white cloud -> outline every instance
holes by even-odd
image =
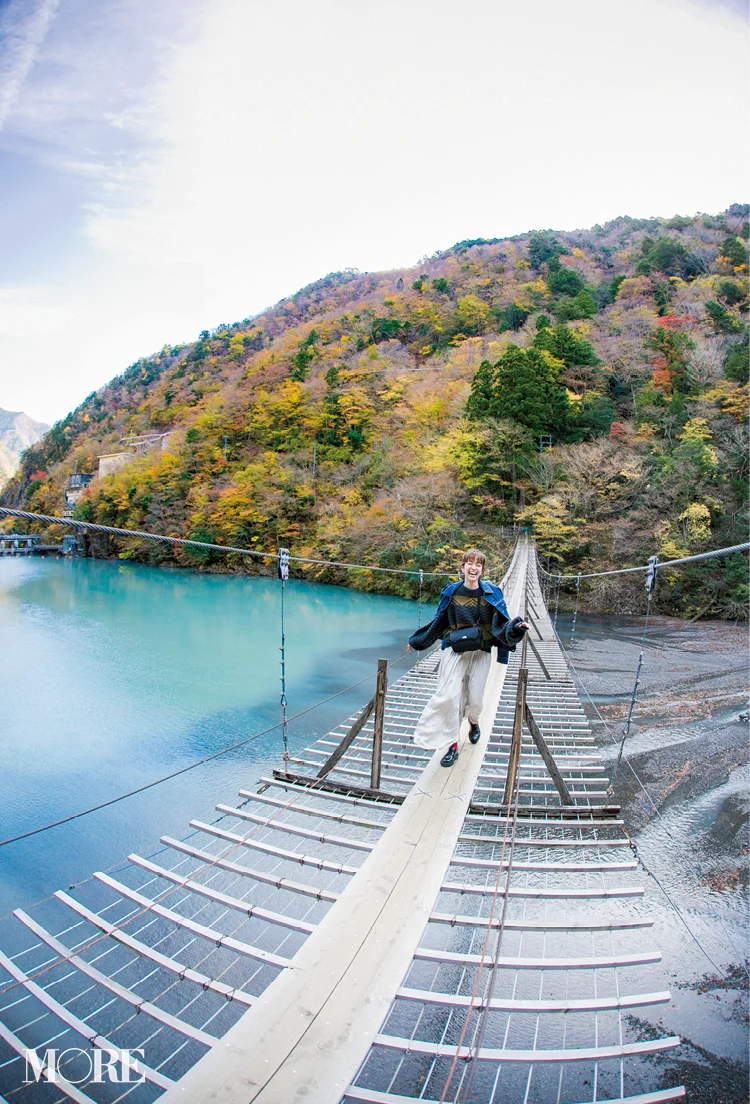
[[[33,8],[19,0],[11,0],[0,16],[0,38],[2,45],[0,68],[0,130],[7,119],[31,70],[43,41],[59,8],[59,0],[42,0]]]
[[[282,0],[274,4],[215,2],[196,41],[178,55],[160,101],[157,128],[164,150],[147,203],[127,213],[102,213],[89,228],[98,245],[152,260],[161,252],[166,264],[210,265],[263,304],[262,286],[281,261],[292,282],[314,262],[369,267],[412,262],[416,256],[466,234],[515,232],[537,225],[582,225],[619,213],[644,214],[722,205],[744,186],[743,169],[694,155],[700,146],[737,147],[736,120],[716,105],[744,99],[745,52],[734,21],[694,7],[634,0],[624,9],[587,0],[564,5],[542,0],[521,5],[478,0],[457,19],[454,3],[411,0],[396,7]]]
[[[60,415],[97,385],[164,342],[191,339],[204,327],[245,317],[329,271],[351,266],[364,270],[413,264],[422,255],[472,235],[500,236],[537,227],[575,228],[623,214],[638,216],[719,209],[743,197],[748,177],[743,132],[746,62],[743,23],[726,8],[675,0],[631,0],[626,7],[590,0],[477,1],[459,11],[453,0],[351,3],[295,0],[213,0],[197,10],[201,20],[176,29],[145,90],[121,89],[99,108],[103,125],[135,142],[131,157],[119,150],[98,159],[71,142],[63,151],[67,164],[98,183],[87,203],[87,253],[79,271],[69,271],[34,302],[43,319],[60,306],[71,313],[57,331],[54,380],[47,370],[50,330],[29,335],[23,363],[47,398],[28,412],[47,418]],[[146,0],[130,0],[129,17],[134,18]],[[46,100],[55,100],[48,80]]]

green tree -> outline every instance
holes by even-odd
[[[481,428],[481,466],[485,481],[502,490],[510,483],[513,508],[523,508],[525,497],[525,488],[519,480],[519,469],[523,472],[534,454],[535,441],[532,434],[528,428],[512,420],[491,417],[485,420]]]
[[[301,382],[308,376],[310,363],[316,354],[315,344],[318,339],[318,334],[314,328],[301,345],[299,350],[293,359],[293,364],[290,374],[290,379],[296,382]]]
[[[682,260],[686,252],[682,243],[671,238],[663,237],[653,243],[646,255],[651,267],[670,275],[679,275],[682,270]]]
[[[660,483],[667,484],[673,493],[685,502],[689,502],[699,487],[705,494],[707,483],[713,480],[719,469],[717,454],[711,442],[712,436],[705,419],[701,418],[694,418],[688,420],[679,434],[677,443],[670,455],[666,456],[660,466],[658,477]]]
[[[515,331],[519,330],[524,324],[529,316],[529,312],[515,302],[511,302],[498,314],[499,332],[505,332],[510,330]]]
[[[705,303],[709,323],[715,334],[729,334],[741,332],[742,327],[740,321],[729,313],[724,305],[715,300],[710,300]]]
[[[653,295],[658,310],[658,314],[664,316],[668,311],[672,296],[672,289],[670,284],[667,280],[659,281],[652,281]]]
[[[554,327],[544,327],[537,332],[533,344],[536,349],[548,351],[568,367],[577,367],[594,366],[599,363],[598,359],[590,342],[579,337],[562,322]]]
[[[732,345],[727,353],[724,366],[725,374],[727,378],[741,384],[747,383],[750,376],[750,348],[747,333],[741,341]]]
[[[594,295],[588,289],[584,288],[574,297],[562,297],[550,308],[560,322],[586,319],[598,312],[598,302]]]
[[[534,461],[535,440],[529,429],[509,419],[500,419],[489,416],[480,421],[471,418],[454,433],[449,455],[459,470],[459,478],[470,490],[487,492],[490,497],[492,511],[504,518],[512,517],[514,508],[518,505],[523,506],[526,488],[518,473],[524,474]],[[482,498],[474,498],[477,503]]]
[[[550,270],[559,268],[559,256],[566,251],[554,235],[548,231],[536,231],[531,233],[528,243],[528,252],[530,263],[537,269],[546,262]]]
[[[523,350],[512,344],[489,372],[486,368],[477,372],[467,404],[467,411],[471,417],[506,419],[520,424],[536,434],[547,433],[561,434],[565,426],[568,404],[565,388],[558,383],[557,372],[543,353],[533,348]]]
[[[748,252],[747,248],[739,238],[734,236],[728,236],[721,244],[719,248],[719,256],[725,258],[731,263],[733,267],[739,267],[748,263]]]
[[[718,282],[716,290],[718,298],[724,300],[730,307],[739,305],[746,302],[748,298],[748,290],[746,286],[738,281],[731,279],[723,279]]]
[[[558,270],[550,273],[547,283],[552,293],[556,294],[575,297],[584,287],[583,281],[575,271],[564,268]]]
[[[373,319],[370,330],[372,341],[377,343],[401,337],[403,328],[401,321],[397,318],[377,317]]]
[[[608,433],[612,424],[616,417],[616,410],[610,395],[594,390],[587,390],[577,403],[570,403],[566,439],[573,442],[586,440],[593,437],[598,437]]]
[[[624,274],[619,274],[612,279],[609,285],[609,294],[611,298],[611,302],[615,301],[621,285],[628,276]]]
[[[494,397],[496,371],[488,360],[483,360],[474,377],[469,396],[467,400],[466,409],[468,417],[479,421],[489,416]]]

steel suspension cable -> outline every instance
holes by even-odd
[[[750,541],[724,548],[671,560],[660,562],[659,567],[671,567],[734,554],[750,550]],[[573,574],[553,574],[551,577],[561,580],[566,579],[582,579],[618,575],[639,572],[648,572],[650,560],[648,564],[633,567],[597,572]],[[538,569],[544,574],[549,574],[540,564]]]
[[[635,857],[644,871],[656,884],[697,947],[719,975],[726,976],[692,930],[678,906],[660,880],[646,864],[635,842],[627,832],[625,828],[620,826]],[[605,728],[610,732],[610,726],[594,701],[579,672],[576,670],[572,656],[565,647],[559,635],[555,633],[559,645],[568,663],[569,668],[580,685]],[[644,794],[662,825],[665,832],[672,840],[676,839],[666,827],[663,815],[652,799],[635,768],[623,751],[624,739],[623,739],[618,760],[622,759],[632,772],[641,790]],[[645,630],[642,640],[642,651],[645,644]],[[617,779],[615,773],[612,783]]]
[[[86,809],[41,826],[0,841],[0,847],[19,841],[56,827],[60,826],[136,795],[190,771],[249,743],[280,728],[283,722],[280,721],[224,748],[130,791]],[[296,720],[375,677],[373,673],[287,718],[288,721]],[[388,665],[394,665],[406,657],[406,653]]]
[[[462,1095],[465,1104],[470,1104],[470,1094],[479,1053],[482,1049],[491,1012],[491,1004],[499,971],[498,964],[501,952],[506,923],[517,834],[520,790],[520,753],[512,768],[509,756],[508,770],[513,770],[511,799],[512,815],[510,807],[507,812],[512,820],[512,828],[503,902],[484,1006],[480,1014],[472,1046],[473,1060],[469,1066],[465,1083],[460,1087],[457,1102]],[[526,574],[524,582],[523,614],[524,622],[528,617],[529,565],[527,555]],[[520,671],[526,668],[528,638],[526,633],[523,638],[520,662]],[[501,853],[500,868],[501,872],[503,858]],[[523,693],[525,699],[525,683]],[[523,677],[519,672],[519,679]]]
[[[571,646],[574,641],[579,608],[580,588],[581,575],[577,575],[576,588],[576,595],[575,608],[572,622],[571,635],[569,643]]]
[[[19,518],[51,525],[57,525],[114,536],[133,537],[146,540],[152,540],[174,546],[183,546],[266,559],[278,560],[278,552],[263,552],[256,550],[152,533],[147,531],[132,530],[73,519],[67,519],[49,515],[44,515],[0,506],[0,515]],[[402,569],[288,555],[288,562],[292,562],[317,566],[326,566],[412,576],[418,576],[421,569]],[[423,577],[453,578],[454,572],[422,572]]]
[[[212,858],[211,862],[203,862],[196,871],[193,871],[189,874],[184,879],[155,898],[151,903],[154,904],[161,904],[180,890],[185,888],[189,881],[195,878],[196,874],[203,873],[211,869],[241,847],[250,839],[280,816],[283,812],[287,811],[291,808],[306,794],[316,789],[316,787],[323,784],[325,780],[324,778],[311,778],[296,796],[292,798],[273,813],[260,824],[249,831],[240,839]],[[65,963],[71,961],[83,951],[89,949],[107,939],[116,931],[121,931],[125,926],[146,913],[150,910],[150,906],[144,906],[122,918],[122,920],[116,924],[111,926],[109,930],[91,938],[82,946],[78,946],[66,955],[58,958],[28,975],[31,980],[33,980]],[[299,716],[313,709],[359,685],[373,675],[368,677],[338,692],[330,697],[303,711],[295,716]],[[4,986],[0,986],[0,996],[11,990],[16,988],[23,984],[21,981],[14,981]],[[392,661],[388,666],[392,666],[407,657],[408,653],[405,654]],[[29,834],[34,834],[45,829],[44,828],[40,828]],[[164,992],[166,992],[176,984],[174,981]],[[114,867],[109,868],[113,871],[121,864],[117,863]],[[36,902],[39,904],[53,898],[47,897],[41,902]],[[248,739],[253,739],[264,733],[259,733]],[[247,804],[247,801],[243,801],[240,808]],[[212,952],[211,950],[204,958],[209,957]],[[219,820],[222,820],[226,814],[222,814]],[[275,728],[280,727],[277,725],[271,727]],[[14,842],[10,840],[1,842]],[[140,1009],[136,1008],[136,1014]],[[48,827],[52,827],[55,825],[49,825]],[[1,919],[5,919],[8,917],[2,917]],[[199,964],[205,960],[200,960]],[[269,729],[265,731],[270,731],[273,729]]]
[[[613,786],[617,778],[622,758],[625,742],[630,733],[633,713],[637,698],[644,658],[644,654],[653,599],[656,587],[657,573],[657,557],[653,556],[650,561],[650,570],[646,580],[647,602],[644,625],[634,683],[626,721],[624,726],[612,782]]]

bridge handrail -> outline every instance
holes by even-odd
[[[537,564],[540,572],[549,578],[562,580],[567,579],[573,580],[616,575],[638,572],[647,572],[654,566],[659,569],[723,556],[750,550],[750,541],[741,544],[694,555],[666,561],[657,561],[655,565],[651,563],[634,567],[610,570],[601,572],[566,574],[558,574],[549,572],[542,567],[541,563]]]

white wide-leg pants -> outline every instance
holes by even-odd
[[[459,654],[447,647],[442,653],[438,674],[437,690],[428,702],[416,726],[412,739],[417,746],[433,750],[448,746],[459,740],[459,731],[462,720],[468,716],[470,721],[477,721],[481,712],[483,696],[491,662],[491,653],[478,650]]]

